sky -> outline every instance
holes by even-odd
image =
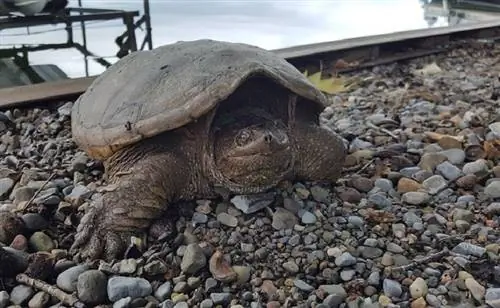
[[[427,28],[428,24],[424,17],[421,0],[176,0],[150,0],[153,35],[153,45],[157,46],[176,42],[206,38],[252,44],[268,49],[274,49],[292,46],[407,30]],[[87,36],[89,49],[100,56],[106,56],[110,62],[116,61],[115,53],[119,50],[113,40],[126,29],[120,20],[91,22],[87,23]],[[28,29],[18,29],[0,32],[0,45],[18,44],[60,43],[66,40],[64,25],[30,28],[28,33]],[[52,50],[45,52],[30,53],[31,63],[42,64],[55,63],[71,77],[77,77],[85,75],[83,56],[75,50],[58,51]],[[84,7],[108,8],[143,11],[143,0],[81,0]],[[101,73],[104,67],[90,60],[90,75]],[[81,42],[80,29],[76,23],[75,40]],[[137,29],[138,45],[140,46],[144,33]],[[78,6],[78,0],[70,0],[70,6]],[[446,25],[439,22],[433,26]]]

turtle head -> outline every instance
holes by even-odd
[[[249,123],[243,120],[235,121],[231,124],[217,130],[214,135],[214,161],[220,184],[235,193],[253,193],[263,191],[275,185],[287,177],[291,170],[294,162],[291,140],[286,126],[281,121],[264,119],[263,120]]]

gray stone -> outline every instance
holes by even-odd
[[[375,180],[374,185],[376,187],[380,188],[382,191],[387,192],[388,192],[395,188],[394,187],[392,181],[388,180],[390,179],[383,178],[379,178]]]
[[[27,303],[34,294],[36,292],[31,287],[24,285],[16,285],[12,290],[10,294],[10,301],[15,304],[21,306]]]
[[[0,197],[4,196],[5,195],[10,192],[14,185],[14,180],[10,178],[6,177],[7,178],[1,178],[0,181]]]
[[[89,270],[82,273],[78,276],[77,283],[77,290],[79,299],[86,303],[93,304],[98,304],[102,303],[106,301],[106,295],[107,277],[104,273],[99,270]]]
[[[436,168],[436,170],[444,177],[449,181],[453,181],[457,179],[461,176],[463,175],[461,170],[459,168],[447,161],[440,163]]]
[[[181,264],[181,270],[186,273],[193,274],[197,272],[206,265],[207,259],[201,247],[197,243],[192,243],[187,246]]]
[[[311,194],[314,200],[321,203],[328,203],[329,201],[329,196],[330,192],[329,190],[317,185],[315,185],[310,188]]]
[[[429,194],[434,195],[438,193],[442,190],[447,187],[447,181],[440,175],[433,175],[422,182],[422,185],[426,190]]]
[[[42,291],[39,291],[34,295],[28,303],[28,307],[31,308],[45,308],[50,300],[50,295]]]
[[[217,220],[222,224],[229,227],[236,227],[238,224],[238,219],[235,217],[227,213],[223,212],[217,215]]]
[[[293,229],[293,228],[298,222],[297,217],[291,212],[283,208],[278,207],[272,216],[272,227],[276,230],[280,230]]]
[[[288,262],[283,263],[283,268],[288,272],[292,274],[294,274],[298,273],[300,269],[296,263],[292,261],[288,261]]]
[[[392,201],[388,198],[382,193],[374,193],[376,194],[371,194],[368,199],[368,200],[374,204],[379,208],[384,208],[389,207],[392,205]]]
[[[388,279],[384,279],[383,284],[383,286],[384,294],[390,298],[393,297],[399,298],[402,294],[402,288],[400,283],[394,280]]]
[[[211,301],[212,299],[213,304],[218,305],[227,305],[231,300],[231,293],[211,293],[210,296]]]
[[[364,219],[362,217],[358,216],[349,216],[347,219],[349,223],[356,227],[361,228],[363,228],[365,223]]]
[[[390,242],[391,243],[387,243],[386,249],[391,252],[393,253],[400,254],[404,252],[404,249],[400,246],[394,243]]]
[[[252,195],[238,195],[233,197],[230,201],[237,209],[241,210],[244,214],[249,214],[257,212],[263,209],[269,205],[274,201],[275,194],[271,192],[267,193]]]
[[[128,308],[131,302],[132,302],[132,298],[130,297],[124,297],[126,298],[122,298],[113,303],[113,308]]]
[[[108,279],[107,289],[108,297],[111,302],[114,302],[127,297],[136,298],[148,296],[152,293],[152,289],[151,285],[147,280],[143,278],[139,278],[122,276],[115,276]]]
[[[208,220],[208,216],[206,214],[198,212],[194,212],[192,217],[192,221],[199,224],[203,224],[207,222]]]
[[[304,224],[315,224],[317,220],[316,216],[312,213],[308,211],[303,211],[300,216],[301,218],[301,222]]]
[[[294,279],[294,286],[303,291],[308,292],[312,292],[314,289],[314,287],[304,281],[300,279],[296,279],[295,281]]]
[[[464,150],[460,149],[452,148],[454,149],[449,149],[438,152],[438,153],[443,155],[447,157],[448,161],[452,164],[457,165],[461,165],[464,161],[466,156]]]
[[[488,205],[485,210],[485,213],[491,215],[499,215],[500,213],[500,202],[493,202]]]
[[[214,305],[213,301],[210,299],[207,299],[203,300],[200,304],[200,308],[212,308]]]
[[[346,267],[351,266],[356,264],[357,260],[356,258],[352,256],[349,252],[344,252],[339,256],[335,258],[335,264],[340,267]]]
[[[369,275],[367,279],[367,283],[370,285],[375,286],[377,287],[380,283],[380,272],[376,271],[374,271]]]
[[[351,269],[347,269],[349,270],[345,270],[341,271],[340,276],[343,281],[349,281],[353,279],[356,273],[356,271]]]
[[[10,301],[10,297],[7,291],[0,291],[0,308],[4,308],[7,307]]]
[[[75,292],[77,290],[77,286],[78,276],[87,270],[88,270],[88,266],[86,265],[76,265],[66,270],[59,274],[56,280],[56,282],[57,286],[63,290],[72,293],[70,292]]]
[[[486,160],[482,159],[478,159],[478,160],[464,164],[462,168],[463,173],[468,174],[475,174],[483,172],[488,171],[488,166]]]
[[[164,301],[169,298],[172,292],[172,284],[170,281],[166,281],[158,287],[154,294],[157,299],[161,301]]]
[[[483,255],[486,251],[486,249],[480,246],[465,242],[461,242],[452,249],[453,252],[465,255],[469,255],[479,257],[483,256]]]
[[[424,192],[407,192],[402,195],[402,201],[411,205],[422,205],[426,203],[430,200],[430,197],[428,193]]]
[[[484,193],[491,198],[500,198],[500,181],[493,181],[487,185],[484,190]]]

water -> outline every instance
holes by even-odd
[[[377,34],[447,25],[448,21],[441,18],[424,18],[423,0],[247,0],[180,0],[176,1],[164,0],[150,0],[154,46],[166,44],[182,40],[190,40],[206,38],[247,43],[270,49]],[[122,20],[87,22],[88,48],[97,55],[107,57],[108,61],[113,62],[117,60],[115,56],[118,48],[113,40],[125,30]],[[60,43],[65,42],[66,34],[63,25],[31,28],[28,36],[28,29],[18,29],[0,32],[0,45],[15,44]],[[68,49],[30,53],[30,63],[41,64],[55,63],[71,77],[85,76],[83,57],[77,50]],[[82,0],[84,7],[110,8],[142,11],[143,0],[114,1],[92,0]],[[105,69],[90,59],[90,75],[97,74]],[[75,41],[81,41],[79,24],[75,24]],[[145,34],[138,29],[137,34],[139,47]],[[70,6],[77,6],[77,0],[70,0]]]

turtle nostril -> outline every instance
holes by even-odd
[[[267,143],[271,143],[272,139],[272,135],[270,134],[266,134],[264,137],[265,142]]]

